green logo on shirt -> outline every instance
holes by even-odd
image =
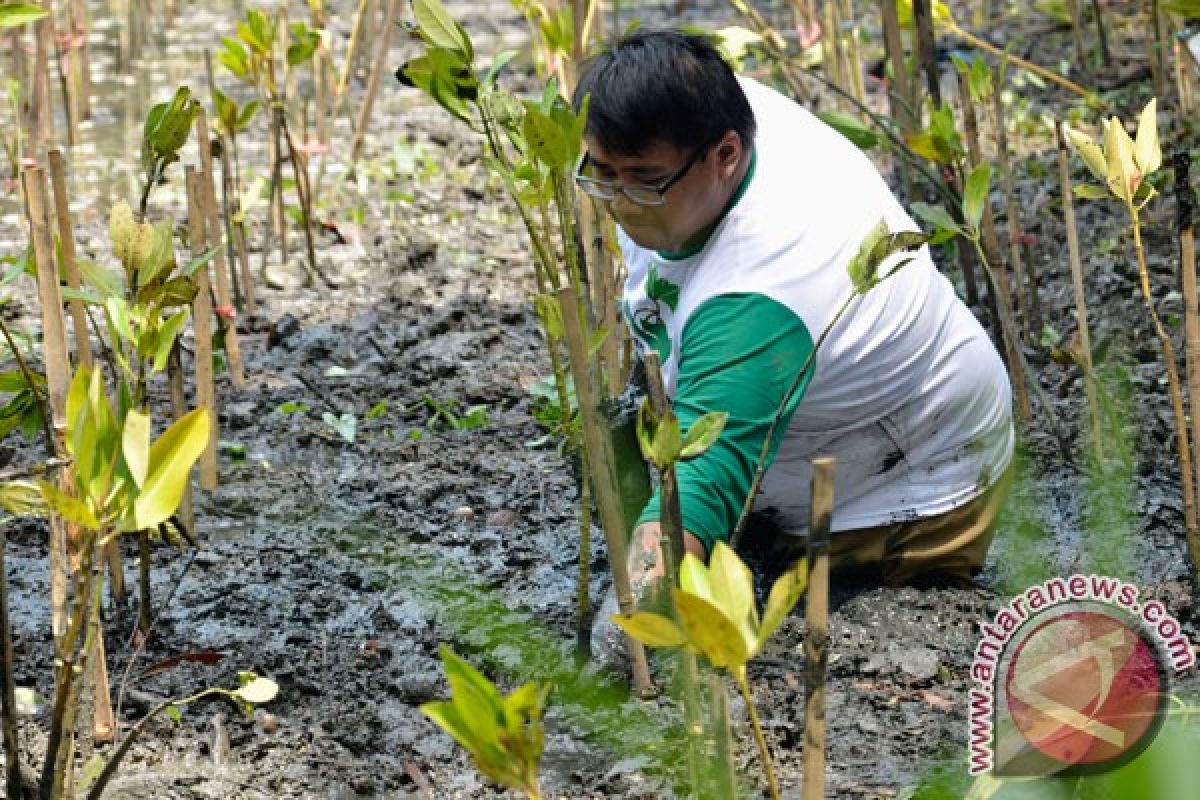
[[[661,361],[665,364],[672,352],[672,345],[663,316],[662,305],[666,305],[672,312],[677,309],[680,293],[680,287],[660,277],[655,267],[651,265],[645,284],[645,294],[652,304],[640,305],[634,313],[626,313],[630,320],[630,326],[644,348],[653,347],[659,354]]]

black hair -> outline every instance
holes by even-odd
[[[745,148],[754,140],[755,117],[734,73],[707,37],[664,30],[660,31],[638,31],[623,38],[614,46],[587,61],[573,98],[577,113],[586,97],[590,97],[585,133],[597,140],[608,151],[623,155],[634,155],[653,142],[664,141],[684,151],[716,143],[729,129],[737,132]]]

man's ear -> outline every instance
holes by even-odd
[[[718,141],[715,151],[720,178],[724,180],[729,180],[735,175],[742,158],[743,150],[741,138],[736,131],[730,130]]]

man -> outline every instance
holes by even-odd
[[[750,488],[762,444],[785,394],[852,288],[845,268],[870,230],[883,218],[891,231],[918,230],[867,158],[853,144],[786,97],[750,79],[738,79],[705,38],[674,32],[640,32],[589,62],[575,95],[576,106],[590,96],[579,186],[604,201],[617,222],[628,271],[622,307],[641,352],[653,347],[660,354],[665,384],[684,430],[706,411],[728,411],[728,422],[718,442],[700,458],[678,465],[686,548],[701,559],[733,530]],[[808,520],[810,460],[819,454],[838,458],[831,544],[834,566],[869,566],[887,583],[969,584],[986,557],[1013,443],[1009,386],[1004,366],[986,334],[922,247],[913,262],[856,301],[831,330],[783,414],[755,510],[769,510],[778,530],[765,546],[780,553],[801,551]],[[639,596],[664,573],[657,495],[638,518],[629,554],[630,573]]]

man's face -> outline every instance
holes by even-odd
[[[647,249],[675,251],[682,249],[717,220],[729,196],[727,183],[729,175],[736,166],[736,156],[730,170],[721,163],[725,143],[725,139],[715,145],[710,145],[664,195],[665,204],[657,206],[639,206],[621,192],[606,205],[626,234],[639,246]],[[589,136],[585,140],[589,160],[588,174],[599,180],[629,185],[658,186],[685,167],[696,151],[685,151],[663,141],[651,142],[635,155],[624,155],[606,151],[597,140]],[[731,132],[730,136],[737,142],[737,136]]]

